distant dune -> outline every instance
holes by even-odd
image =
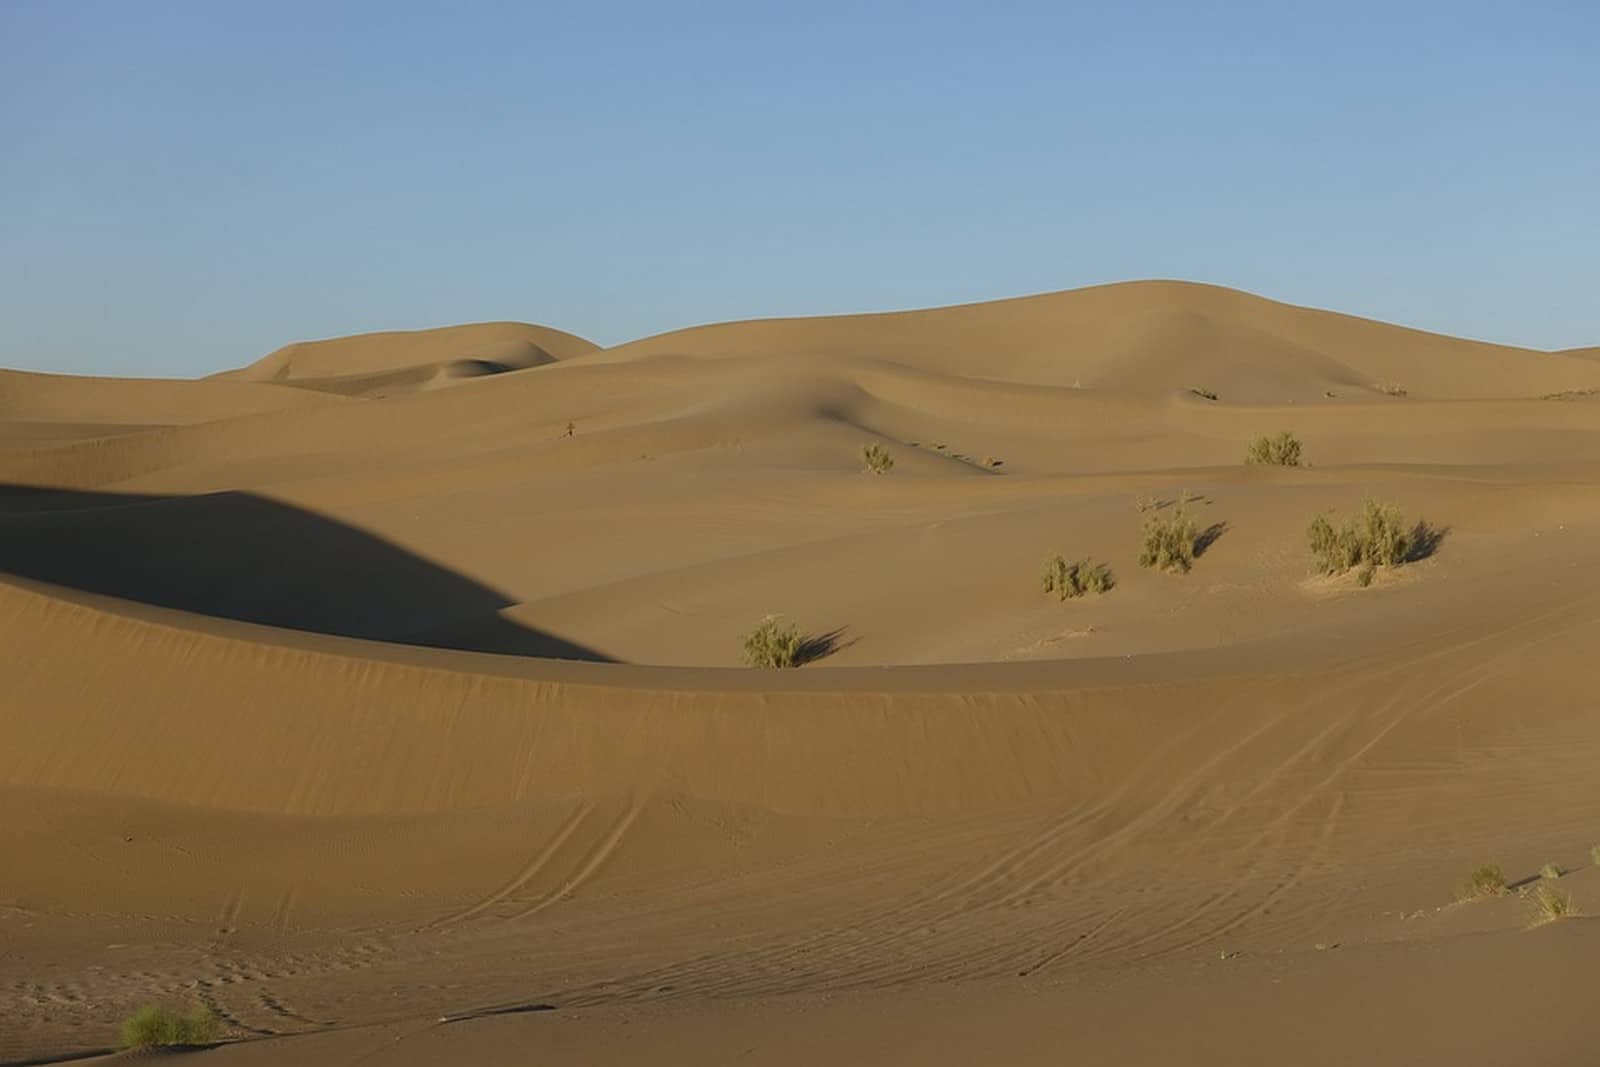
[[[529,368],[593,352],[595,344],[551,328],[518,323],[487,323],[414,331],[372,333],[328,340],[292,343],[245,367],[215,377],[271,382],[348,395],[385,395],[440,384],[451,380]]]
[[[1600,1028],[1570,1005],[1589,979],[1600,923],[1582,918],[1527,931],[1531,896],[1456,903],[1457,883],[1487,862],[1530,893],[1545,862],[1587,915],[1600,910],[1600,802],[1593,652],[1600,628],[1600,348],[1548,353],[1455,339],[1187,282],[1140,282],[926,311],[713,324],[603,348],[548,327],[498,323],[290,344],[244,368],[190,382],[0,373],[0,802],[0,1063],[106,1050],[121,1016],[144,1001],[209,1005],[234,1043],[196,1062],[420,1063],[651,1063],[893,1061],[1304,1063],[1364,1063],[1584,1062]],[[1426,523],[1428,550],[1364,586],[1315,572],[1305,530],[1318,513],[1350,514],[1370,496]],[[816,660],[792,671],[739,670],[741,635],[773,612],[815,637]],[[1185,507],[1207,537],[1187,575],[1139,566],[1141,524]],[[1065,602],[1040,591],[1040,564],[1054,554],[1107,564],[1113,589]],[[1304,444],[1301,466],[1245,465],[1250,440],[1285,430]],[[862,470],[867,443],[893,455],[887,475]]]

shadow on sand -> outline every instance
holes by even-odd
[[[128,495],[0,485],[0,571],[65,587],[198,614],[303,631],[413,645],[559,659],[613,662],[604,654],[503,618],[499,612],[515,602],[497,591],[422,558],[390,542],[339,521],[249,493],[223,492],[191,496]]]

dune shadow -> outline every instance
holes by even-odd
[[[1420,519],[1409,531],[1408,547],[1403,562],[1409,563],[1428,558],[1436,553],[1450,532],[1448,527],[1436,526]]]
[[[1198,558],[1204,555],[1209,548],[1227,532],[1229,525],[1225,522],[1218,522],[1210,525],[1200,532],[1195,541],[1194,548],[1194,556]]]
[[[558,636],[518,624],[500,614],[516,602],[498,591],[421,557],[392,542],[332,518],[246,492],[229,491],[189,496],[130,495],[0,484],[0,572],[149,605],[293,630],[419,646],[559,659],[613,662],[611,657]]]
[[[823,659],[855,644],[860,638],[843,639],[848,627],[840,627],[824,633],[804,636],[796,655],[796,666],[800,666]]]

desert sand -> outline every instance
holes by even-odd
[[[1600,349],[1544,352],[1459,340],[1202,285],[1148,281],[921,312],[715,324],[603,348],[550,327],[500,323],[292,344],[248,366],[190,382],[0,374],[0,1064],[111,1054],[121,1020],[143,1003],[209,1007],[228,1039],[194,1064],[1419,1064],[1600,1064],[1600,923],[1583,915],[1532,927],[1529,891],[1548,862],[1578,911],[1600,915],[1600,682]],[[1361,585],[1316,574],[1305,529],[1319,511],[1351,512],[1373,496],[1437,532],[1429,553]],[[1210,541],[1187,575],[1139,567],[1140,523],[1179,505],[1194,512]],[[795,671],[742,668],[739,638],[771,612],[795,621],[825,653]],[[1039,564],[1054,552],[1106,562],[1112,591],[1063,602],[1040,591]],[[1287,429],[1305,443],[1301,467],[1245,465],[1250,439]],[[1457,901],[1458,884],[1492,862],[1512,885],[1494,899]],[[877,443],[895,459],[886,476],[863,471],[861,447]]]

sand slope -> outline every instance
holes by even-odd
[[[1554,860],[1579,906],[1600,909],[1588,847],[1600,839],[1592,650],[1600,633],[1600,365],[1583,358],[1453,340],[1203,286],[1146,282],[934,311],[706,326],[603,350],[543,328],[501,324],[293,345],[244,370],[189,384],[16,379],[0,413],[0,634],[7,650],[0,749],[0,1061],[106,1048],[121,1014],[144,999],[206,1002],[246,1044],[201,1056],[221,1062],[634,1062],[809,1061],[1030,1062],[1065,1047],[1120,1062],[1490,1063],[1536,1048],[1544,1061],[1582,1063],[1600,1035],[1586,1016],[1542,1007],[1586,982],[1593,919],[1526,931],[1527,899],[1454,904],[1455,883],[1476,864],[1499,861],[1515,882]],[[1303,530],[1319,510],[1349,510],[1372,493],[1434,524],[1434,552],[1365,588],[1313,576]],[[1141,514],[1186,500],[1212,541],[1188,576],[1159,575],[1136,565]],[[736,670],[740,634],[775,610],[824,640],[818,662],[781,674]],[[1108,596],[1064,603],[1039,593],[1037,567],[1053,551],[1107,561],[1118,583]],[[1285,428],[1305,440],[1307,468],[1244,467],[1246,441]],[[889,476],[860,471],[866,442],[893,451]],[[454,373],[472,359],[518,373]],[[1516,973],[1515,997],[1480,975]]]

